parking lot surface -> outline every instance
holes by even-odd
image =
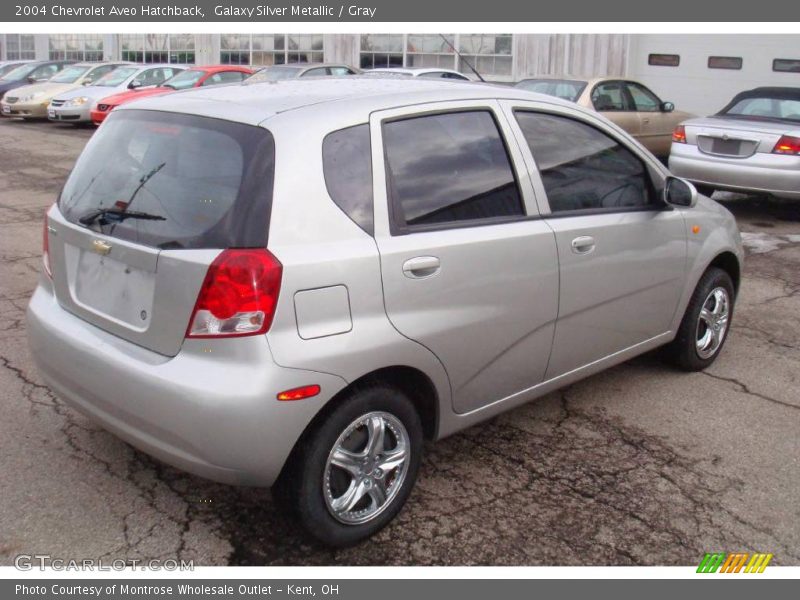
[[[65,559],[184,559],[199,565],[429,565],[696,565],[706,551],[757,551],[774,553],[773,564],[800,565],[800,204],[778,204],[754,197],[722,200],[737,216],[749,252],[741,292],[728,342],[717,362],[705,373],[685,374],[663,364],[656,353],[639,358],[428,447],[417,486],[401,516],[371,540],[350,549],[331,551],[312,542],[275,509],[268,490],[226,487],[191,476],[147,458],[66,406],[42,384],[27,349],[23,310],[39,276],[43,212],[52,202],[92,129],[0,120],[0,415],[0,564],[11,564],[17,554],[44,554]]]

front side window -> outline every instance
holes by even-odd
[[[246,73],[238,71],[225,71],[221,72],[215,73],[206,79],[202,84],[204,86],[209,86],[228,83],[234,83],[241,82],[246,77]]]
[[[595,128],[572,118],[536,112],[518,111],[516,117],[535,160],[545,188],[551,210],[555,213],[567,211],[594,210],[615,210],[655,206],[655,193],[646,167],[633,153],[618,142]]]
[[[661,105],[661,101],[655,94],[645,87],[640,84],[633,82],[628,82],[627,87],[633,101],[636,111],[643,112],[656,112],[660,111]]]
[[[387,122],[382,126],[387,173],[387,185],[392,206],[393,224],[401,229],[413,229],[426,226],[477,223],[488,220],[516,218],[524,215],[523,204],[505,145],[491,112],[486,109],[415,117]]]
[[[372,236],[374,230],[373,223],[373,198],[372,163],[369,124],[364,124],[333,132],[327,135],[323,142],[323,170],[328,193],[340,209],[365,231]]]
[[[627,101],[624,89],[624,83],[617,81],[606,82],[596,85],[592,92],[591,97],[594,108],[598,111],[622,111],[631,110]]]

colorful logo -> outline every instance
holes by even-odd
[[[737,573],[741,572],[746,573],[763,573],[769,563],[774,555],[770,553],[720,553],[706,553],[697,569],[696,573]]]

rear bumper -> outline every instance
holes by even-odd
[[[43,277],[30,302],[27,314],[30,349],[41,374],[56,395],[138,449],[178,468],[222,483],[263,486],[272,486],[297,439],[324,403],[345,386],[346,381],[333,375],[276,366],[264,336],[217,340],[187,340],[179,354],[168,358],[118,338],[72,315],[59,306],[48,280]],[[297,402],[277,402],[277,392],[314,383],[321,385],[321,395]]]
[[[90,107],[88,103],[82,107],[54,107],[50,106],[48,109],[48,119],[52,121],[77,122],[86,122],[90,121]]]
[[[735,191],[768,193],[778,197],[793,199],[800,199],[800,156],[790,156],[762,153],[757,153],[747,158],[729,158],[714,156],[702,153],[694,144],[672,144],[669,160],[669,167],[673,174],[699,184],[708,185],[718,189]]]

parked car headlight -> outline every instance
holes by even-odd
[[[86,103],[90,100],[88,97],[82,96],[84,97],[78,97],[67,100],[64,105],[67,106],[78,106],[82,105]]]

